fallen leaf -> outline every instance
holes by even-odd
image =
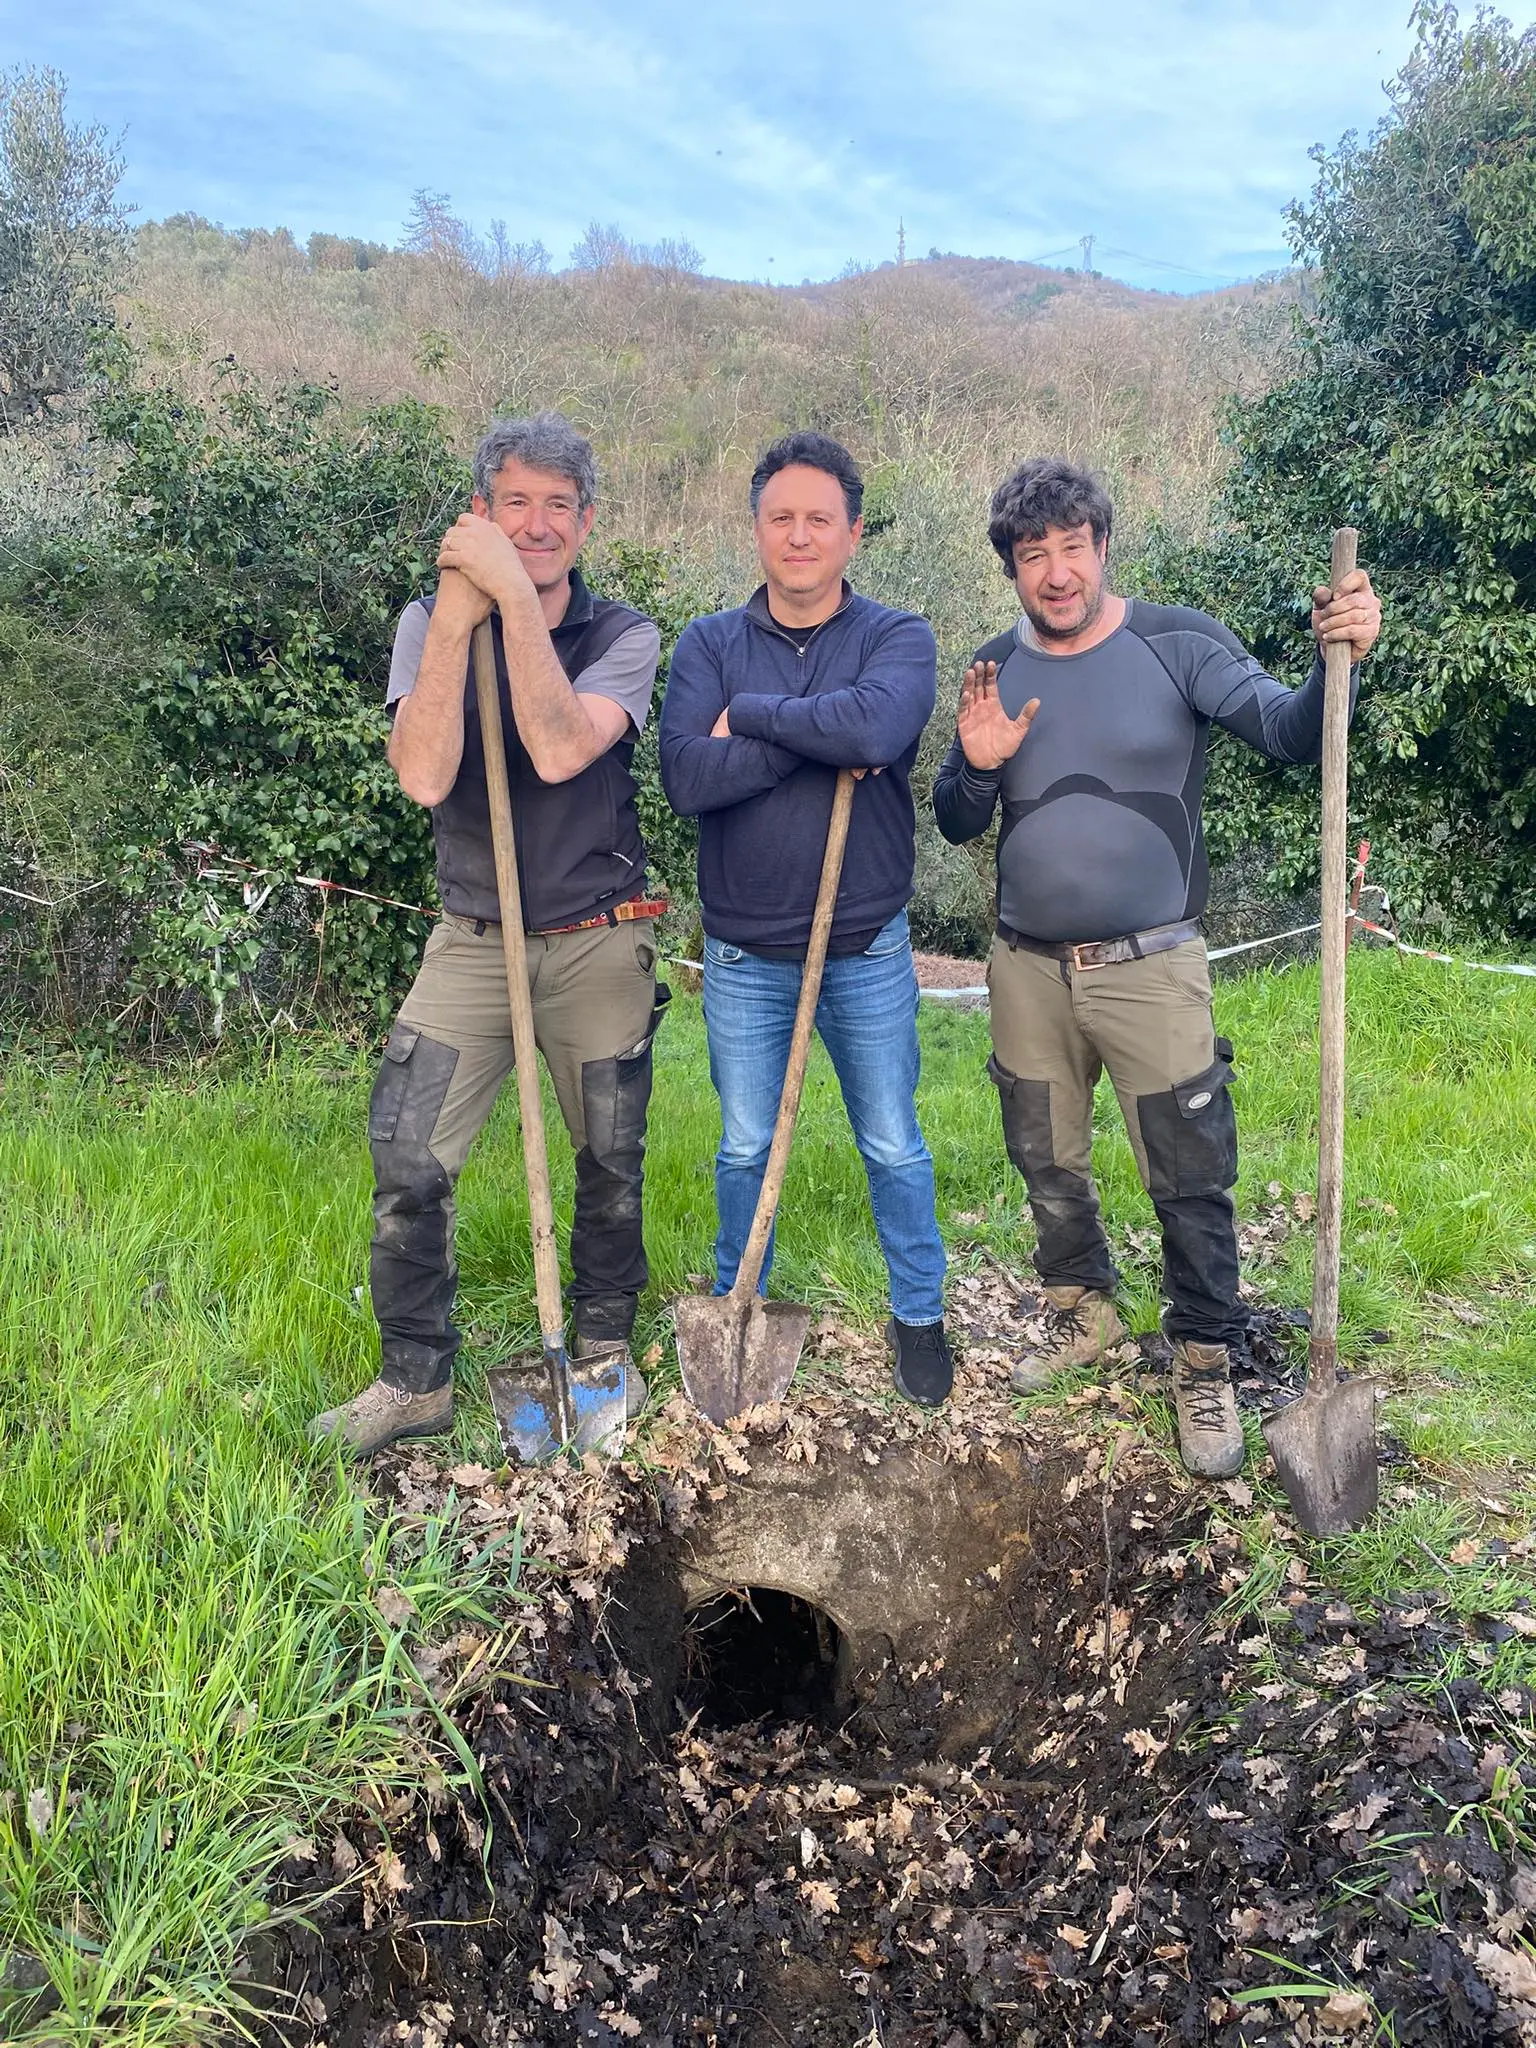
[[[467,1490],[478,1490],[488,1484],[495,1476],[491,1470],[477,1463],[464,1463],[449,1469],[447,1477],[454,1486]]]
[[[46,1787],[36,1788],[29,1792],[26,1803],[26,1811],[29,1824],[37,1835],[46,1837],[52,1826],[55,1815],[54,1801]]]
[[[1528,1951],[1512,1952],[1492,1943],[1485,1942],[1478,1945],[1474,1957],[1476,1968],[1483,1979],[1506,1997],[1523,2003],[1536,2005],[1536,1958]]]
[[[1350,1830],[1365,1832],[1390,1811],[1393,1803],[1390,1797],[1380,1793],[1370,1795],[1357,1806],[1333,1817],[1327,1824],[1330,1831],[1340,1833]]]
[[[1319,2026],[1336,2032],[1351,2032],[1369,2023],[1376,2017],[1371,2000],[1360,1994],[1341,1990],[1332,1994],[1316,2014]]]
[[[403,1629],[411,1617],[417,1611],[414,1603],[408,1595],[398,1588],[389,1585],[378,1589],[374,1596],[374,1604],[387,1625],[393,1629]]]
[[[1089,1938],[1084,1930],[1073,1925],[1064,1925],[1059,1929],[1060,1938],[1075,1950],[1080,1951],[1087,1947]]]
[[[1476,1563],[1482,1554],[1483,1546],[1479,1539],[1467,1538],[1460,1541],[1449,1550],[1447,1554],[1449,1563],[1460,1566],[1468,1566]]]
[[[801,1883],[799,1889],[801,1895],[813,1912],[821,1915],[837,1914],[839,1910],[837,1888],[823,1880],[809,1880]]]

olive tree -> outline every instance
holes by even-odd
[[[129,254],[126,217],[115,199],[123,162],[101,126],[72,125],[66,117],[66,82],[53,70],[24,69],[0,74],[0,424],[12,431],[43,420],[66,404],[87,383],[92,346],[111,325],[113,296]]]

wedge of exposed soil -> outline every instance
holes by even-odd
[[[1257,1605],[1224,1495],[1190,1489],[1140,1432],[1132,1403],[1110,1388],[1021,1424],[989,1369],[938,1419],[888,1405],[873,1351],[827,1324],[813,1344],[805,1393],[727,1433],[707,1430],[674,1402],[624,1466],[497,1475],[400,1455],[380,1478],[408,1515],[451,1506],[466,1536],[522,1520],[527,1551],[552,1561],[497,1682],[456,1694],[477,1636],[417,1652],[482,1771],[494,1826],[441,1790],[347,1828],[321,1879],[351,1879],[257,1969],[282,1987],[282,2038],[342,2048],[509,2048],[512,2043],[888,2043],[906,2048],[1094,2042],[1264,2048],[1314,2040],[1370,2041],[1388,2013],[1400,2044],[1536,2041],[1536,1982],[1527,1951],[1536,1899],[1524,1810],[1535,1792],[1530,1694],[1430,1679],[1452,1649],[1469,1674],[1487,1666],[1500,1623],[1463,1623],[1419,1593],[1364,1620],[1330,1595],[1298,1542],[1285,1577]]]

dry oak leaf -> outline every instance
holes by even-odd
[[[824,1915],[839,1913],[837,1888],[821,1880],[807,1880],[799,1886],[800,1893],[814,1913]]]
[[[1087,1947],[1089,1938],[1084,1930],[1073,1925],[1063,1925],[1059,1930],[1060,1938],[1075,1950],[1080,1951]]]
[[[1341,1990],[1333,1993],[1316,2014],[1319,2027],[1336,2032],[1352,2032],[1377,2018],[1371,2000],[1361,1994]]]
[[[403,1629],[409,1620],[417,1611],[414,1603],[408,1594],[395,1587],[386,1586],[378,1589],[374,1596],[374,1604],[385,1622],[391,1629]]]
[[[1367,1831],[1390,1811],[1392,1804],[1390,1797],[1379,1793],[1370,1795],[1359,1805],[1333,1817],[1327,1824],[1330,1831],[1340,1833],[1349,1830]]]
[[[448,1469],[447,1477],[454,1486],[467,1490],[477,1490],[488,1484],[495,1476],[491,1470],[478,1463],[464,1463]]]
[[[1511,1951],[1489,1942],[1479,1943],[1473,1955],[1476,1968],[1485,1981],[1507,1998],[1523,2004],[1536,2005],[1536,1958],[1529,1950]]]

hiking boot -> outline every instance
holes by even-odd
[[[885,1340],[893,1355],[893,1377],[896,1388],[904,1397],[922,1407],[937,1408],[952,1392],[954,1373],[953,1355],[943,1321],[915,1326],[892,1317],[885,1326]]]
[[[429,1392],[415,1392],[379,1378],[347,1402],[312,1419],[307,1432],[312,1442],[335,1438],[348,1453],[367,1458],[399,1439],[437,1434],[450,1429],[453,1417],[452,1380]]]
[[[628,1343],[624,1339],[585,1337],[578,1332],[573,1334],[569,1356],[572,1365],[592,1365],[616,1362],[624,1367],[626,1397],[625,1408],[626,1420],[633,1421],[643,1412],[648,1398],[647,1381],[634,1363]]]
[[[1236,1406],[1229,1351],[1225,1345],[1180,1340],[1174,1345],[1173,1370],[1181,1459],[1187,1471],[1200,1478],[1227,1478],[1239,1473],[1245,1458],[1245,1441]]]
[[[1100,1363],[1108,1349],[1126,1335],[1110,1295],[1078,1286],[1048,1286],[1040,1290],[1045,1302],[1043,1341],[1012,1367],[1010,1377],[1015,1393],[1033,1393],[1047,1389],[1058,1373],[1070,1367]]]

